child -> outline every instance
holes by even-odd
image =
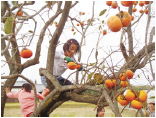
[[[151,98],[147,100],[148,106],[149,107],[146,111],[145,109],[145,116],[148,117],[155,117],[155,98]]]
[[[102,107],[98,107],[97,110],[96,117],[104,117],[105,109]]]
[[[34,111],[34,91],[32,90],[32,86],[28,83],[26,83],[22,85],[22,90],[20,90],[17,92],[10,92],[10,89],[6,87],[6,96],[10,98],[18,98],[20,104],[22,115],[22,117],[30,117],[30,113],[31,115]],[[41,94],[37,93],[37,98],[41,99],[42,100],[43,100],[43,96]]]
[[[79,52],[79,47],[80,49],[79,42],[78,44],[77,40],[73,39],[69,39],[63,46],[63,50],[59,50],[58,52],[58,49],[55,53],[54,63],[53,70],[53,74],[57,79],[62,86],[66,85],[70,85],[74,84],[72,83],[68,80],[64,79],[61,75],[68,69],[67,64],[67,63],[71,62],[75,62],[75,60],[73,56],[78,52]],[[49,95],[49,90],[47,88],[47,84],[46,79],[44,76],[41,76],[41,79],[42,83],[46,88],[44,88],[42,96],[43,94],[44,98],[48,93]],[[78,70],[79,71],[81,71],[83,69],[82,65]]]

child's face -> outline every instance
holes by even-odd
[[[155,110],[155,105],[154,105],[151,103],[148,104],[148,105],[150,109],[151,110]]]
[[[69,51],[66,50],[65,55],[66,56],[72,57],[76,52],[78,47],[76,44],[72,43],[69,48]]]
[[[103,108],[102,110],[98,112],[98,117],[104,117],[105,110]]]

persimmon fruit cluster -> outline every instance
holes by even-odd
[[[123,106],[127,105],[130,101],[132,107],[136,109],[140,109],[144,106],[141,104],[147,100],[147,93],[145,91],[141,90],[139,92],[137,95],[139,96],[137,98],[136,94],[133,94],[135,93],[131,90],[129,88],[126,92],[126,93],[124,96],[123,94],[118,96],[117,101]]]
[[[111,80],[113,79],[108,79],[105,81],[105,85],[106,85],[108,89],[115,86],[116,84],[116,80],[115,79]]]
[[[79,64],[74,63],[76,62],[69,62],[67,65],[70,70],[78,69],[82,66]]]
[[[130,23],[132,19],[130,14],[128,12],[124,11],[120,11],[119,13],[114,16],[112,16],[107,20],[107,24],[109,28],[112,32],[116,32],[121,31],[119,30],[123,27],[127,27]],[[121,21],[120,19],[121,16]]]
[[[134,74],[133,73],[131,70],[127,70],[125,75],[125,73],[121,73],[119,77],[121,81],[126,81],[126,75],[127,74],[128,79],[132,79]]]

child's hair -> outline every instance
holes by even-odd
[[[105,110],[104,107],[99,107],[97,108],[96,117],[98,117],[98,112],[102,111],[103,108],[105,112]]]
[[[26,92],[31,92],[32,88],[32,87],[29,83],[25,83],[21,86],[25,89]]]
[[[67,49],[68,52],[69,50],[69,48],[72,43],[78,46],[77,47],[76,54],[78,52],[80,47],[78,41],[74,39],[70,39],[63,45],[63,49],[65,53]]]

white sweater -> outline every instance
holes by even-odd
[[[66,64],[64,58],[67,56],[64,55],[64,51],[62,50],[56,50],[54,60],[53,75],[57,78],[58,78],[68,69],[67,64],[67,62]],[[74,57],[69,57],[74,61],[75,61]]]

